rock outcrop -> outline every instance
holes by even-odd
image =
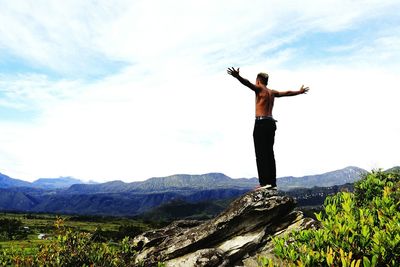
[[[138,245],[138,254],[136,258],[136,264],[147,266],[153,266],[160,262],[164,262],[166,266],[183,266],[258,266],[258,255],[271,256],[272,246],[271,237],[283,234],[294,229],[302,229],[315,227],[315,223],[312,219],[303,217],[302,213],[294,209],[296,204],[292,198],[270,190],[256,190],[248,193],[231,203],[225,211],[215,218],[206,222],[192,221],[177,221],[162,229],[147,232],[134,238]]]

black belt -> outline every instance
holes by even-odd
[[[271,116],[256,116],[255,118],[256,122],[258,120],[271,120],[276,122],[278,120],[276,120]]]

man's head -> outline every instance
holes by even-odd
[[[258,74],[257,77],[257,81],[263,84],[263,85],[267,85],[268,84],[268,80],[269,76],[267,73],[265,73],[262,72]]]

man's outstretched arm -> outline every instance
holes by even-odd
[[[234,69],[236,68],[232,67],[227,69],[227,73],[232,76],[236,78],[244,85],[250,88],[251,90],[256,91],[257,89],[257,87],[252,83],[248,80],[240,76],[239,71],[240,68]]]
[[[289,96],[293,96],[301,94],[304,94],[308,92],[309,91],[309,87],[304,87],[304,85],[303,84],[299,91],[277,91],[273,90],[275,97],[282,97]]]

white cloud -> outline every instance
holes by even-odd
[[[19,58],[23,58],[35,66],[44,67],[60,73],[87,73],[117,60],[141,65],[153,69],[155,65],[161,66],[165,58],[186,57],[189,61],[198,60],[212,53],[223,54],[229,62],[233,56],[241,61],[249,57],[250,52],[254,53],[254,49],[267,51],[293,39],[293,36],[299,36],[310,31],[336,31],[352,27],[366,20],[371,20],[395,9],[398,4],[394,1],[305,1],[301,2],[285,1],[255,1],[250,4],[244,4],[239,1],[203,1],[199,2],[177,1],[137,1],[133,2],[127,1],[99,1],[95,2],[69,1],[60,2],[38,1],[16,1],[1,3],[0,30],[0,47]]]
[[[61,2],[43,1],[13,1],[0,3],[0,49],[5,53],[24,60],[36,69],[46,68],[57,73],[68,74],[76,74],[84,70],[89,74],[97,72],[92,69],[97,69],[96,62],[105,62],[106,60],[94,42],[99,30],[111,20],[125,7],[121,2],[112,4],[108,1],[93,2],[83,1],[65,1]]]

